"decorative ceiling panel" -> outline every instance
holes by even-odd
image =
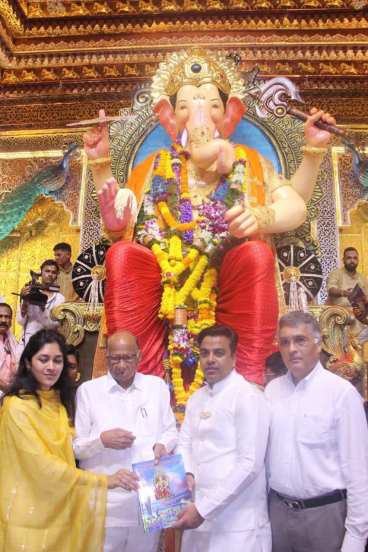
[[[347,123],[368,123],[368,0],[204,0],[129,0],[125,1],[19,0],[0,0],[0,128],[47,125],[47,112],[57,127],[71,119],[90,111],[101,102],[108,109],[116,109],[116,105],[129,105],[132,93],[136,86],[148,81],[167,52],[198,45],[240,55],[240,68],[244,71],[259,66],[261,79],[283,74],[295,81],[307,103],[325,106],[337,113],[339,119]]]

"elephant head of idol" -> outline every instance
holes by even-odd
[[[162,124],[174,141],[179,141],[185,150],[191,154],[193,162],[204,168],[213,161],[213,151],[220,152],[221,146],[233,132],[246,111],[246,107],[242,101],[244,94],[244,85],[233,60],[218,53],[209,53],[203,50],[194,50],[190,52],[182,52],[171,54],[165,62],[161,63],[153,79],[151,93],[153,100],[153,109]]]

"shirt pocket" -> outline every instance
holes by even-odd
[[[312,448],[319,448],[324,447],[331,441],[331,434],[329,421],[323,413],[315,412],[306,412],[303,416],[298,429],[298,438],[301,443]]]

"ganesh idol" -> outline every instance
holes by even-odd
[[[194,390],[203,384],[203,375],[198,360],[195,337],[202,329],[217,323],[231,326],[239,336],[236,368],[248,379],[262,385],[265,358],[271,352],[278,316],[278,303],[275,280],[275,260],[272,248],[272,234],[294,230],[306,219],[306,203],[312,194],[319,168],[330,139],[329,133],[319,129],[313,124],[320,119],[332,124],[335,120],[327,113],[313,109],[304,126],[305,141],[303,159],[293,177],[287,180],[275,172],[271,163],[254,150],[231,142],[230,137],[246,111],[244,84],[233,61],[217,53],[193,50],[170,55],[159,67],[153,79],[151,90],[153,110],[172,139],[171,149],[159,149],[134,168],[129,179],[122,188],[112,176],[107,125],[104,112],[100,110],[100,125],[85,135],[85,147],[98,193],[101,214],[106,232],[114,243],[109,249],[106,259],[107,285],[105,295],[105,309],[108,335],[123,328],[137,336],[142,352],[140,371],[170,378],[175,392],[176,405],[180,408]]]

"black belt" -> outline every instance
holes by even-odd
[[[271,492],[277,496],[285,505],[294,510],[298,510],[322,506],[338,502],[344,499],[346,499],[347,495],[346,489],[338,490],[322,495],[313,498],[301,499],[297,499],[286,497],[275,491],[271,489]]]

